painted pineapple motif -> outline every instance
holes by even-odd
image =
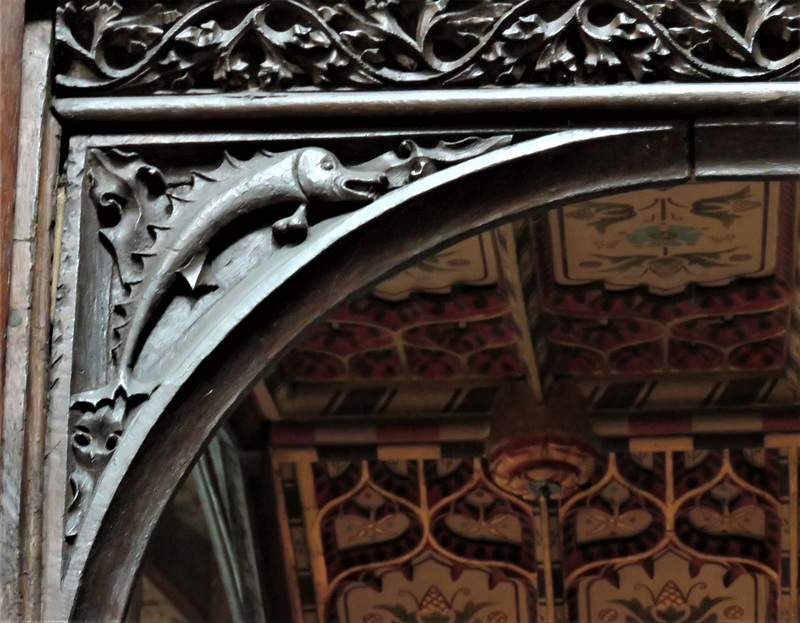
[[[431,585],[426,592],[420,604],[420,613],[424,614],[437,611],[441,612],[445,612],[450,609],[452,604],[448,602],[438,587],[434,585]]]
[[[449,601],[438,586],[430,585],[420,600],[414,595],[408,591],[400,591],[399,596],[404,594],[412,598],[416,607],[416,611],[409,611],[400,603],[392,605],[380,605],[375,607],[393,614],[392,623],[478,623],[482,620],[475,616],[493,603],[489,602],[479,602],[467,601],[460,610],[455,608],[456,598],[460,595],[469,595],[469,588],[461,588],[455,592]],[[490,623],[504,623],[508,620],[505,614],[498,611],[493,611],[486,620]],[[368,615],[364,618],[364,623],[377,623],[377,619],[372,618],[367,622]]]
[[[719,603],[728,598],[712,598],[708,596],[704,596],[697,605],[690,605],[689,600],[692,591],[696,588],[702,589],[706,587],[705,583],[700,582],[690,587],[685,595],[679,587],[673,580],[668,580],[662,587],[656,598],[648,588],[653,604],[647,607],[637,599],[621,599],[613,601],[624,606],[635,616],[626,616],[626,621],[641,623],[717,623],[719,614],[710,611]]]
[[[686,599],[681,591],[674,581],[669,580],[662,588],[655,602],[655,607],[657,611],[667,611],[672,609],[682,613],[687,607]]]

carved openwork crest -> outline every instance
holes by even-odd
[[[262,3],[197,2],[185,14],[157,3],[150,6],[106,0],[70,0],[59,7],[57,32],[60,70],[56,78],[61,94],[73,94],[251,90],[415,88],[528,84],[605,84],[625,82],[728,80],[790,80],[800,72],[800,8],[789,0],[744,0],[740,2],[707,2],[699,0],[585,0],[565,2],[542,2],[527,0],[462,2],[453,0],[426,2],[419,0],[278,0]]]

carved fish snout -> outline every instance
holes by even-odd
[[[373,174],[365,174],[350,170],[344,180],[342,184],[345,191],[352,195],[351,200],[358,200],[373,201],[377,199],[385,193],[388,187],[388,180],[386,175],[382,172]]]
[[[319,148],[308,148],[299,153],[295,164],[297,180],[301,190],[308,200],[325,201],[371,201],[380,196],[387,186],[386,177],[383,171],[358,170],[343,165],[335,155],[327,150]]]

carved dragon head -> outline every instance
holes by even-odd
[[[344,166],[335,155],[326,149],[318,148],[307,148],[300,151],[295,162],[297,180],[302,191],[309,200],[340,201],[372,201],[378,198],[386,187],[385,176],[382,172],[370,172],[357,170]]]

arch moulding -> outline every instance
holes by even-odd
[[[343,301],[396,269],[455,241],[526,213],[620,190],[726,176],[786,177],[798,171],[797,124],[793,121],[725,123],[662,122],[512,134],[481,131],[410,133],[388,132],[382,137],[257,135],[145,137],[137,136],[76,137],[71,141],[55,329],[50,422],[52,439],[70,440],[67,453],[51,453],[47,546],[64,564],[60,595],[45,601],[45,617],[111,621],[121,617],[152,528],[176,487],[227,414],[303,331]],[[210,155],[201,163],[194,154],[199,146]],[[61,574],[53,563],[44,572]]]

